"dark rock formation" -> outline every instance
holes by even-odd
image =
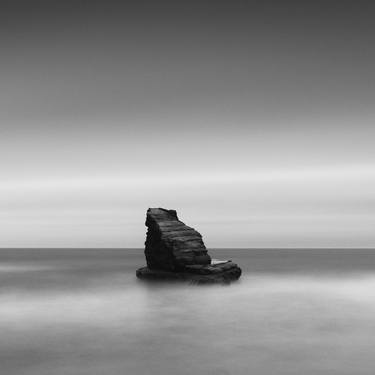
[[[183,271],[186,265],[203,265],[211,263],[211,259],[208,254],[200,234],[192,228],[179,221],[175,210],[167,210],[159,208],[154,208],[147,211],[146,225],[148,229],[145,245],[145,254],[147,262],[147,266],[151,269],[160,269],[170,271]]]
[[[145,253],[147,266],[137,270],[137,276],[142,279],[177,280],[187,280],[197,283],[229,282],[238,279],[241,274],[241,269],[234,263],[230,261],[213,261],[208,254],[201,235],[197,231],[181,222],[178,218],[175,210],[168,210],[161,208],[151,208],[147,210],[146,224],[148,228],[145,246]]]

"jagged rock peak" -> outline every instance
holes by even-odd
[[[210,264],[211,259],[203,242],[201,234],[194,229],[186,225],[178,219],[176,210],[169,210],[161,208],[148,208],[145,224],[148,228],[145,245],[145,253],[147,264],[150,269],[159,269],[173,271],[181,271],[190,265],[205,265]]]
[[[147,267],[140,268],[135,272],[138,278],[146,280],[169,280],[188,281],[192,283],[204,284],[211,283],[229,283],[238,279],[241,275],[241,270],[238,265],[229,260],[225,261],[212,260],[208,254],[200,233],[180,221],[175,210],[169,210],[161,208],[148,208],[146,219],[147,233],[145,247],[145,254],[147,263]]]

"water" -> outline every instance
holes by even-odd
[[[240,282],[227,286],[151,285],[135,279],[135,269],[145,263],[142,250],[25,249],[21,250],[0,250],[0,373],[6,375],[127,375],[256,374],[263,375],[374,374],[375,363],[375,250],[215,250],[209,252],[216,258],[230,258],[239,263],[244,272]]]

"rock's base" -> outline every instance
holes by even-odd
[[[173,281],[186,281],[195,284],[212,284],[217,283],[226,284],[236,280],[241,276],[241,269],[234,263],[230,261],[220,262],[215,261],[208,265],[198,265],[186,266],[184,272],[176,272],[152,269],[145,267],[140,268],[136,272],[137,277],[141,279],[148,280]]]

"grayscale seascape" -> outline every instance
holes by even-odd
[[[375,1],[260,0],[0,0],[0,375],[375,375]]]
[[[143,249],[1,249],[0,254],[0,347],[1,373],[7,375],[85,375],[100,374],[163,375],[167,374],[182,375],[200,374],[315,375],[373,374],[375,338],[375,252],[368,250],[311,249],[281,250],[229,249],[209,250],[214,257],[221,258],[229,257],[240,264],[244,272],[239,282],[226,286],[194,286],[183,284],[160,283],[152,284],[137,280],[134,270],[144,264]]]

